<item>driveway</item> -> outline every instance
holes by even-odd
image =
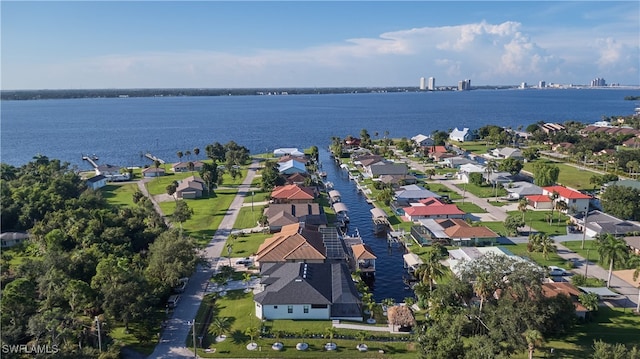
[[[160,342],[148,358],[194,358],[194,352],[184,346],[190,331],[190,321],[193,321],[204,295],[209,291],[209,280],[214,273],[215,267],[222,252],[227,238],[231,232],[245,197],[255,176],[259,161],[255,159],[250,166],[246,177],[238,188],[238,192],[212,239],[202,251],[203,256],[209,261],[209,266],[199,266],[193,274],[177,308],[172,312],[161,335]]]

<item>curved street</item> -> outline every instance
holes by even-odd
[[[166,322],[165,328],[161,334],[159,343],[149,358],[194,358],[194,352],[184,346],[190,331],[191,324],[194,319],[209,285],[209,281],[214,272],[215,265],[223,250],[227,238],[231,232],[245,197],[249,191],[260,161],[254,159],[248,170],[247,175],[240,186],[236,195],[222,221],[209,244],[202,251],[202,255],[209,262],[209,266],[199,266],[191,277],[188,285],[181,297],[181,301]]]

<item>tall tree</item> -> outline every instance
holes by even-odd
[[[172,215],[172,220],[176,222],[180,223],[180,227],[182,230],[182,224],[186,221],[191,218],[194,212],[193,211],[184,200],[180,200],[182,201],[177,201],[175,209]]]
[[[427,252],[425,259],[423,264],[419,265],[415,272],[417,277],[420,279],[423,284],[428,284],[430,291],[433,291],[433,284],[434,280],[441,278],[445,274],[447,269],[440,261],[440,254],[436,248],[437,247],[431,247]]]
[[[177,285],[181,278],[190,276],[195,269],[198,258],[195,245],[191,238],[181,236],[175,231],[165,231],[149,246],[148,265],[145,271],[145,276],[150,283],[156,284],[160,291],[165,291]]]
[[[545,340],[539,330],[531,329],[527,329],[523,334],[527,343],[529,359],[533,359],[533,355],[535,348],[541,344]]]
[[[538,161],[534,163],[533,167],[534,183],[539,186],[542,187],[554,185],[557,181],[559,174],[560,170],[558,166]]]
[[[597,250],[600,257],[600,261],[604,263],[609,262],[609,270],[607,284],[607,289],[610,285],[614,263],[624,264],[628,257],[628,249],[625,241],[616,237],[611,234],[606,234],[596,239],[596,244]]]

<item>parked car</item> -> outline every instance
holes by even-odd
[[[549,271],[549,275],[552,276],[563,276],[567,275],[567,273],[565,269],[555,266],[550,266],[548,267]]]
[[[171,295],[168,300],[167,303],[167,307],[171,309],[176,308],[181,298],[181,296],[179,295]]]
[[[252,264],[252,260],[248,257],[244,258],[237,261],[236,260],[236,264],[239,265],[250,266]]]
[[[183,293],[189,281],[189,279],[188,277],[184,277],[184,278],[179,279],[178,285],[176,285],[173,289],[174,292],[177,293]]]

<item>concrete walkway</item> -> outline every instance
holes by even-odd
[[[191,323],[194,319],[203,298],[209,288],[209,280],[215,272],[215,267],[222,253],[227,238],[231,232],[245,197],[249,190],[259,164],[259,160],[254,160],[250,166],[246,177],[238,188],[238,192],[212,239],[201,254],[209,262],[209,266],[199,266],[192,276],[179,304],[167,321],[165,329],[161,334],[160,342],[148,358],[194,358],[194,352],[184,346],[191,327]]]

